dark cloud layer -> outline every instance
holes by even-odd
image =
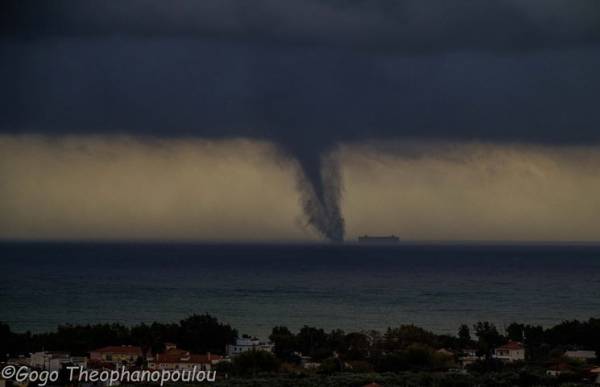
[[[600,88],[600,49],[563,50],[511,55],[468,53],[410,56],[365,54],[325,48],[270,48],[258,45],[227,44],[184,39],[113,39],[53,39],[23,43],[3,42],[0,81],[4,87],[0,90],[2,120],[0,130],[12,132],[130,132],[149,135],[195,135],[213,137],[249,136],[274,140],[293,153],[309,149],[321,150],[336,142],[378,137],[412,137],[554,142],[586,142],[600,140],[600,114],[596,101]]]
[[[543,141],[597,141],[600,117],[593,101],[600,87],[597,70],[600,58],[600,2],[593,0],[499,0],[491,2],[463,0],[341,1],[329,0],[287,1],[265,0],[249,2],[236,0],[192,1],[127,0],[118,2],[17,0],[2,2],[1,79],[2,131],[131,131],[154,135],[197,134],[207,136],[252,136],[273,139],[294,153],[305,148],[325,148],[336,141],[388,136],[449,137]]]
[[[57,0],[51,1],[14,0],[2,2],[5,9],[1,28],[4,33],[29,37],[44,35],[77,36],[130,35],[147,37],[158,36],[186,36],[265,41],[289,44],[295,43],[328,44],[376,49],[406,51],[452,50],[457,49],[511,50],[597,43],[600,39],[600,4],[594,0],[505,0],[483,1],[461,0],[450,1],[442,0],[291,0],[287,1],[271,0],[246,1],[242,0],[209,0],[203,1],[181,0],[164,1],[156,0],[89,1]]]
[[[121,133],[148,136],[193,136],[213,138],[247,137],[271,140],[299,161],[312,196],[303,206],[314,209],[308,217],[334,213],[339,219],[324,219],[315,224],[343,225],[338,204],[329,205],[341,188],[323,179],[322,157],[339,142],[357,142],[378,138],[411,138],[581,144],[600,142],[600,109],[596,108],[600,83],[600,3],[596,1],[539,0],[457,1],[240,1],[111,1],[109,2],[67,1],[37,2],[3,1],[0,48],[0,131],[8,133],[82,134]],[[340,230],[323,230],[324,234],[338,235]]]

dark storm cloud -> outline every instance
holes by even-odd
[[[195,135],[211,137],[255,137],[274,140],[294,154],[309,149],[320,151],[337,142],[377,137],[410,137],[555,142],[582,142],[599,140],[600,114],[596,104],[600,85],[600,50],[591,48],[510,55],[463,53],[409,56],[395,55],[376,55],[326,48],[281,48],[169,38],[145,39],[112,37],[99,39],[47,39],[25,43],[5,42],[0,49],[3,57],[1,79],[2,116],[1,129],[12,133],[31,132],[69,133],[128,132],[160,136]]]
[[[281,142],[291,151],[328,147],[332,142],[376,136],[407,136],[511,138],[544,141],[595,141],[599,118],[594,105],[600,78],[596,73],[600,49],[600,2],[593,0],[513,0],[481,1],[460,0],[288,1],[265,0],[171,1],[143,0],[107,1],[14,1],[2,2],[1,80],[2,131],[141,131],[147,134],[197,134],[211,136],[261,136]]]
[[[100,2],[63,0],[47,1],[14,0],[5,2],[1,29],[6,33],[27,36],[52,35],[73,36],[110,35],[115,34],[141,36],[187,36],[266,41],[285,43],[317,43],[377,49],[405,51],[420,51],[461,49],[508,50],[597,43],[600,38],[600,4],[594,0],[506,0],[484,1],[460,0],[374,0],[370,1],[350,0],[268,0],[246,1],[241,0],[171,1],[145,0],[129,0]]]
[[[0,131],[11,133],[81,134],[124,133],[147,136],[195,136],[213,138],[249,137],[272,140],[300,162],[309,193],[303,203],[309,219],[336,216],[311,222],[325,235],[337,239],[344,221],[339,213],[340,179],[323,179],[322,157],[338,143],[383,138],[418,138],[554,143],[600,142],[600,114],[597,103],[600,86],[600,3],[596,1],[518,0],[486,1],[243,1],[223,0],[219,1],[3,2],[0,49]]]

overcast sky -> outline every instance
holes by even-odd
[[[235,239],[315,239],[315,229],[334,240],[345,220],[348,236],[364,233],[399,233],[411,239],[495,239],[600,240],[596,161],[600,139],[600,73],[600,4],[596,1],[540,0],[454,1],[274,1],[130,1],[110,2],[70,1],[37,2],[3,1],[0,24],[0,121],[2,176],[0,238],[146,238]],[[322,181],[318,173],[323,155],[332,155],[339,163],[343,185]],[[418,142],[418,159],[407,147]],[[315,197],[303,197],[307,185]],[[322,203],[311,210],[306,203]]]
[[[321,238],[307,223],[300,204],[295,177],[297,167],[269,144],[243,140],[211,142],[189,139],[150,142],[120,137],[89,137],[51,138],[2,136],[0,140],[0,174],[4,177],[0,189],[0,237],[11,239],[91,239],[222,240],[267,241],[272,240],[317,241]],[[600,240],[600,147],[535,147],[518,145],[402,143],[388,144],[347,145],[338,150],[344,184],[342,210],[346,220],[348,240],[363,234],[395,234],[409,240],[583,241]]]

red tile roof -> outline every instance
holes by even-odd
[[[521,350],[525,348],[521,342],[513,341],[509,341],[509,342],[498,348],[498,349],[507,350]]]
[[[171,348],[165,351],[166,352],[156,354],[156,360],[160,359],[164,357],[174,357],[179,356],[179,357],[187,355],[189,355],[189,351],[186,351],[182,349],[176,348]]]

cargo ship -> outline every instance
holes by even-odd
[[[399,238],[398,237],[394,235],[384,236],[373,236],[366,235],[362,236],[358,236],[358,242],[361,243],[387,244],[393,243],[397,243],[399,242]]]

